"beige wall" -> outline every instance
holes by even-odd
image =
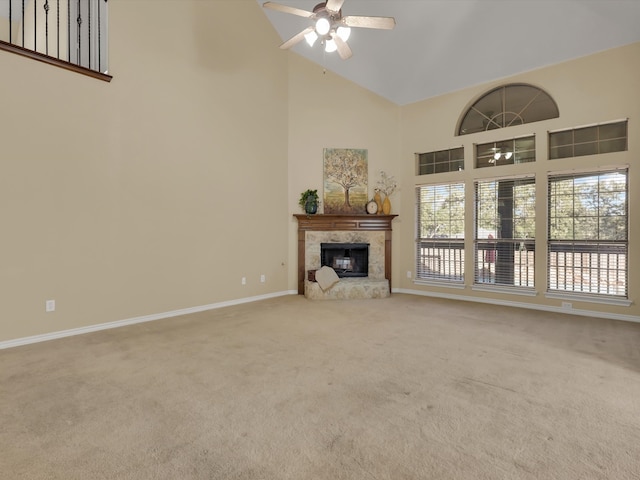
[[[636,303],[640,292],[640,225],[637,206],[640,201],[640,175],[636,169],[640,152],[640,61],[640,43],[620,48],[446,95],[403,107],[401,113],[403,184],[401,215],[406,218],[414,217],[415,185],[464,180],[467,192],[473,192],[473,179],[532,173],[536,175],[537,183],[536,279],[537,296],[531,297],[472,291],[473,265],[468,265],[464,290],[416,285],[404,275],[398,276],[400,288],[421,293],[433,293],[554,307],[561,306],[561,300],[545,298],[546,178],[548,170],[591,170],[607,165],[630,165],[629,182],[630,243],[629,296]],[[511,82],[524,82],[540,87],[552,96],[559,106],[560,117],[552,120],[458,137],[454,135],[459,117],[475,99],[494,87]],[[559,160],[547,160],[547,131],[568,128],[629,118],[629,151]],[[473,144],[507,139],[526,134],[536,134],[537,161],[533,163],[475,170],[473,166]],[[461,146],[465,147],[465,171],[445,174],[416,176],[414,152],[427,152]],[[402,271],[416,272],[412,242],[415,237],[414,225],[407,221],[402,223],[401,238],[405,248],[400,259]],[[573,308],[619,315],[640,316],[640,306],[636,304],[626,307],[573,301]],[[473,232],[473,217],[466,215],[466,232]],[[473,211],[473,195],[467,195],[467,212]],[[472,242],[467,241],[466,258],[473,258]]]
[[[9,24],[8,19],[1,16],[0,17],[0,40],[7,42],[9,42]]]
[[[109,1],[112,31],[110,48],[112,83],[106,83],[0,51],[3,87],[0,92],[2,144],[0,183],[1,254],[0,261],[0,341],[267,294],[286,291],[288,251],[287,110],[287,54],[276,48],[279,40],[257,3],[249,1]],[[58,307],[54,313],[44,313],[46,299],[55,299]],[[260,274],[266,274],[267,283],[259,283]],[[241,286],[241,276],[247,277],[247,286]]]

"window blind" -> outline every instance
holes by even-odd
[[[476,210],[475,233],[475,283],[517,287],[534,287],[535,271],[535,179],[531,177],[480,181],[475,182],[475,204]]]
[[[549,177],[548,252],[548,290],[561,291],[627,297],[628,257],[628,169],[611,171],[557,175]]]
[[[452,183],[422,186],[416,188],[417,200],[416,279],[441,280],[451,282],[464,282],[464,222],[465,214],[464,210],[465,190],[464,183]]]

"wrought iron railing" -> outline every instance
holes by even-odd
[[[107,0],[0,0],[0,49],[6,50],[69,69],[107,80],[111,78],[108,74],[108,54],[107,31],[108,21]]]

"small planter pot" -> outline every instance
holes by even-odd
[[[316,201],[312,199],[308,199],[305,204],[305,212],[308,214],[315,214],[317,213],[318,205],[317,201]]]

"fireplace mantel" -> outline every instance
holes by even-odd
[[[311,215],[301,214],[294,214],[298,222],[298,294],[304,294],[305,267],[306,231],[385,231],[385,277],[389,282],[389,288],[391,288],[391,242],[392,220],[398,215],[369,215],[315,214]]]

